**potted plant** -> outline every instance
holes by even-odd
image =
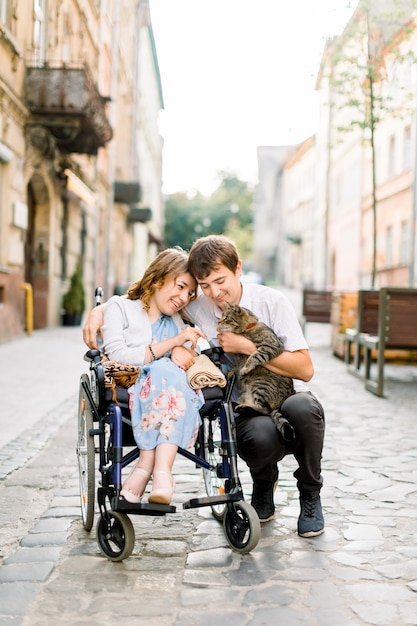
[[[71,326],[80,325],[83,312],[85,308],[85,292],[82,278],[82,274],[80,264],[78,264],[70,280],[70,285],[68,290],[63,297],[63,326]]]

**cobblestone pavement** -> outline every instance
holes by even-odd
[[[390,366],[385,398],[377,398],[365,390],[362,381],[347,372],[345,364],[331,354],[326,326],[310,325],[307,333],[316,370],[311,386],[325,406],[327,426],[323,463],[324,486],[321,494],[327,530],[320,538],[304,539],[297,537],[298,495],[292,474],[296,466],[291,456],[280,463],[280,481],[276,493],[277,519],[262,526],[260,542],[248,556],[231,551],[220,524],[212,518],[209,509],[182,510],[180,503],[198,492],[204,493],[200,471],[183,458],[175,464],[177,513],[160,518],[132,516],[137,541],[132,556],[121,563],[110,563],[100,552],[93,531],[88,535],[81,526],[75,451],[78,377],[74,384],[66,384],[54,407],[0,448],[0,625],[32,626],[113,624],[120,619],[124,625],[187,626],[245,626],[282,624],[286,626],[417,626],[417,430],[416,425],[417,367]],[[0,346],[0,361],[13,363],[16,342]],[[3,413],[1,420],[26,420],[17,398],[10,415]],[[59,342],[63,329],[37,336],[37,343]],[[2,368],[2,388],[7,392],[14,367]],[[249,498],[251,489],[248,471],[241,465],[241,479]],[[34,375],[22,383],[26,395],[39,383]],[[74,353],[79,350],[74,337]]]

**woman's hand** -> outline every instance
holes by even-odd
[[[178,366],[182,369],[186,370],[193,365],[195,353],[183,346],[175,346],[171,352],[171,360]]]
[[[184,343],[191,342],[191,348],[194,350],[196,347],[198,339],[201,338],[207,339],[206,335],[197,327],[185,327],[177,336],[177,346],[182,346]]]

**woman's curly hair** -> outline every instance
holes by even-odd
[[[168,248],[161,252],[150,264],[145,271],[143,277],[131,284],[127,292],[127,297],[132,300],[140,299],[144,306],[145,310],[149,310],[149,301],[156,289],[161,288],[168,278],[174,280],[181,274],[189,272],[188,261],[188,253],[178,246],[172,248]],[[195,299],[196,293],[191,299]]]

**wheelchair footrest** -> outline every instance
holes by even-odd
[[[235,502],[243,499],[242,493],[236,492],[216,496],[205,496],[201,497],[193,498],[183,503],[183,509],[188,509],[206,506],[210,506],[218,504],[222,504],[230,502]]]
[[[176,513],[176,507],[171,505],[158,504],[145,502],[135,503],[130,503],[122,497],[117,499],[113,497],[112,504],[112,511],[121,512],[128,514],[162,516],[169,513]]]

